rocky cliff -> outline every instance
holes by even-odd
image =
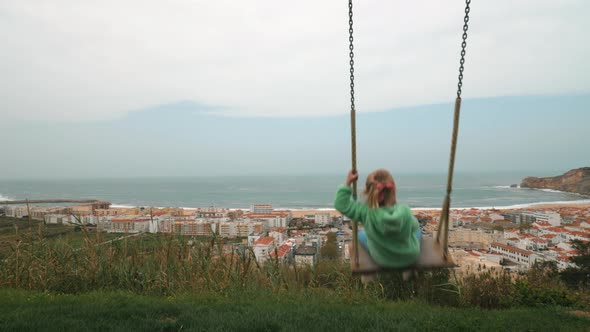
[[[527,188],[550,189],[587,195],[590,195],[590,166],[577,169],[571,170],[562,175],[553,177],[545,177],[541,178],[535,177],[528,177],[522,180],[521,187],[523,188]]]

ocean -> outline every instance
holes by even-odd
[[[207,207],[212,206],[248,209],[252,204],[265,203],[272,204],[275,208],[308,209],[332,208],[333,200],[338,185],[344,182],[345,175],[337,176],[231,176],[209,177],[161,177],[139,178],[71,179],[0,180],[0,200],[17,199],[84,198],[106,200],[116,205],[129,206],[180,207]],[[590,203],[590,197],[556,191],[515,188],[510,188],[510,184],[517,184],[530,173],[456,173],[454,179],[454,187],[452,195],[452,207],[507,207],[511,206],[524,207],[538,203],[579,201]],[[398,191],[398,202],[406,204],[413,208],[437,208],[441,206],[445,192],[446,174],[395,174]]]

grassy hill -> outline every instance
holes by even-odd
[[[504,310],[488,310],[469,308],[445,308],[414,301],[391,302],[374,299],[367,299],[363,301],[349,301],[320,294],[303,294],[299,296],[252,294],[250,298],[239,296],[222,297],[218,295],[187,295],[171,297],[151,297],[119,292],[95,292],[79,295],[58,295],[18,290],[0,290],[0,331],[74,331],[79,330],[100,331],[416,331],[587,331],[590,327],[590,318],[573,315],[565,309],[555,307],[541,308],[515,308]]]

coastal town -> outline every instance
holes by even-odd
[[[48,225],[58,224],[84,227],[92,231],[136,235],[155,233],[173,234],[186,237],[188,241],[216,236],[227,240],[223,250],[226,254],[235,250],[252,252],[260,263],[273,259],[281,262],[312,265],[322,258],[321,251],[323,245],[327,242],[329,233],[335,234],[337,243],[336,258],[349,261],[349,249],[352,244],[351,222],[334,210],[279,210],[268,204],[254,204],[248,209],[230,209],[218,207],[196,208],[157,208],[112,206],[109,202],[97,201],[92,203],[70,206],[42,206],[8,205],[0,207],[0,215],[15,218],[29,218],[42,221]],[[570,259],[578,254],[572,246],[571,240],[590,241],[590,205],[555,205],[515,209],[455,209],[451,211],[449,238],[450,251],[460,270],[475,270],[483,268],[496,268],[511,271],[524,271],[540,260],[555,262],[559,270],[574,266]],[[420,209],[412,211],[420,222],[424,236],[431,236],[436,233],[440,216],[440,209]]]

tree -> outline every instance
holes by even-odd
[[[576,256],[571,258],[572,263],[576,264],[576,267],[570,267],[561,272],[561,277],[568,285],[573,286],[577,286],[590,285],[590,242],[584,242],[580,240],[571,240],[572,247],[580,253]]]
[[[333,232],[329,232],[327,235],[327,242],[331,242],[335,244],[337,243],[337,237],[336,233]]]
[[[338,257],[337,246],[334,244],[330,243],[326,243],[321,249],[320,254],[321,252],[321,257],[327,259],[335,259]]]
[[[320,253],[322,258],[331,259],[335,259],[338,257],[337,242],[337,236],[334,232],[329,232],[327,235],[327,240],[325,244],[321,247]]]

